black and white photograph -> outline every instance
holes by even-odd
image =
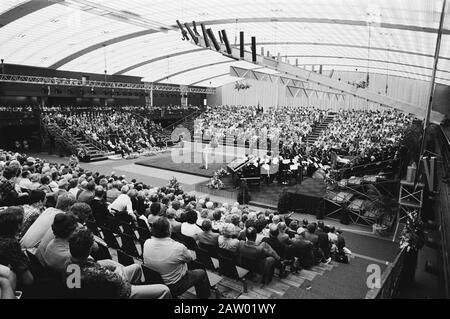
[[[265,317],[286,318],[314,301],[450,299],[450,0],[0,0],[0,299],[12,299],[12,308],[27,300],[42,311],[46,302],[78,300],[146,299],[147,313],[159,310],[167,318]],[[351,310],[338,302],[332,306],[315,303],[313,310],[340,316]],[[134,306],[121,305],[131,318]],[[7,318],[5,307],[0,316]]]

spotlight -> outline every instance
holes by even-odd
[[[186,28],[189,33],[191,37],[194,41],[197,45],[198,44],[198,40],[194,33],[193,32],[187,24],[188,23],[184,23],[185,28]]]
[[[184,29],[180,22],[178,21],[180,20],[176,20],[176,22],[178,26],[182,33],[183,38],[181,39],[184,40],[189,40],[189,37],[187,35],[186,29],[185,31]]]
[[[200,35],[197,30],[196,23],[195,21],[192,21],[193,28],[196,35],[199,36],[200,36]]]
[[[207,31],[207,33],[209,37],[213,43],[216,50],[216,51],[220,51],[220,47],[217,41],[211,28],[208,28]]]
[[[252,62],[255,63],[257,62],[256,55],[256,37],[252,36],[251,39],[251,44],[252,58]]]
[[[228,54],[232,54],[231,46],[230,46],[226,32],[226,30],[222,30],[222,35],[223,41],[226,47],[226,48]]]
[[[201,26],[203,37],[205,42],[205,46],[208,47],[210,47],[208,36],[204,25],[202,22]]]

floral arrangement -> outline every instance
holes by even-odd
[[[400,248],[402,249],[406,247],[407,251],[413,250],[416,251],[420,250],[424,246],[425,238],[423,228],[423,224],[417,211],[408,214],[406,224],[401,234],[400,241]]]
[[[251,86],[248,84],[244,82],[236,82],[235,85],[235,90],[245,90],[250,88]]]
[[[218,176],[220,178],[222,178],[230,174],[229,173],[226,169],[224,169],[223,167],[221,168],[215,172]]]
[[[171,189],[175,190],[173,191],[178,191],[182,190],[180,183],[179,183],[175,177],[172,177],[172,179],[170,179],[166,186],[166,188]]]
[[[223,189],[224,187],[224,185],[216,171],[213,176],[210,180],[210,181],[207,185],[208,188],[215,189]]]

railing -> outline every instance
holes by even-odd
[[[92,144],[95,147],[99,150],[105,152],[109,152],[108,148],[104,145],[96,140],[92,137],[84,133],[82,133],[84,139],[86,139],[88,143]]]
[[[38,76],[20,75],[0,74],[0,82],[15,83],[23,83],[45,85],[51,85],[94,88],[119,89],[148,91],[155,90],[160,91],[194,93],[215,94],[215,88],[197,87],[188,87],[182,90],[180,86],[146,82],[136,83],[111,82],[74,79]]]
[[[202,109],[195,111],[172,124],[166,127],[164,127],[164,130],[169,130],[170,132],[174,130],[178,125],[182,124],[201,114],[204,110]]]
[[[393,263],[389,264],[383,273],[381,278],[381,282],[380,287],[371,289],[366,293],[365,299],[391,299],[396,296],[399,289],[400,285],[401,276],[404,264],[404,260],[406,252],[406,247],[400,251]]]
[[[47,133],[49,135],[53,135],[55,139],[55,141],[60,143],[64,145],[66,147],[74,154],[75,154],[78,148],[82,148],[84,151],[84,146],[75,139],[69,134],[68,135],[64,135],[64,133],[62,129],[55,123],[47,123],[43,120],[41,120],[41,125]],[[85,151],[87,154],[86,150]]]
[[[437,210],[437,215],[440,228],[440,250],[441,254],[440,257],[442,264],[442,278],[445,295],[446,298],[450,298],[450,257],[449,253],[450,245],[450,195],[449,197],[450,187],[448,184],[441,182],[440,187],[440,209]],[[442,165],[446,176],[448,179],[450,172],[450,142],[449,138],[440,125],[439,127],[439,134],[441,138],[441,154],[443,157]],[[439,164],[437,169],[441,169]],[[437,175],[441,176],[442,174]]]

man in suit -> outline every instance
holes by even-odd
[[[104,198],[104,193],[105,195],[104,188],[101,186],[96,186],[94,192],[94,198],[88,203],[92,209],[92,213],[97,223],[97,225],[102,226],[106,226],[107,222],[107,216],[112,216],[112,215],[109,211],[106,203],[103,198]]]
[[[200,243],[211,245],[218,247],[218,241],[219,233],[216,233],[212,231],[212,224],[210,220],[209,219],[205,219],[202,223],[202,227],[203,231],[197,235],[197,241]]]
[[[309,241],[313,244],[314,255],[315,257],[315,261],[318,262],[322,261],[323,257],[323,252],[320,247],[319,244],[319,235],[315,234],[317,226],[315,223],[312,223],[308,225],[306,230],[303,234],[304,239],[305,239]]]
[[[246,235],[247,241],[240,241],[238,248],[238,254],[241,265],[252,270],[254,270],[263,275],[263,279],[262,280],[263,286],[271,282],[273,275],[276,262],[281,260],[279,255],[268,244],[263,242],[259,245],[255,244],[257,233],[256,227],[249,227],[246,231]]]
[[[324,259],[321,261],[327,263],[331,261],[330,254],[330,242],[328,236],[328,235],[325,231],[325,226],[323,222],[319,220],[315,233],[318,237],[318,245],[322,251],[324,255]]]

